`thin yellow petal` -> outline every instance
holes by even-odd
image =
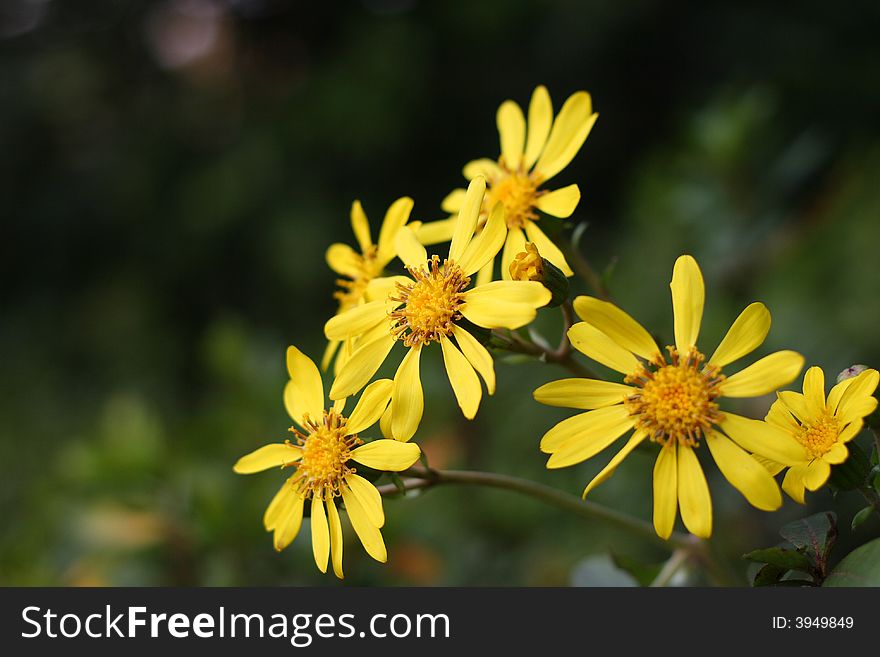
[[[777,394],[777,401],[782,404],[787,411],[802,423],[808,422],[813,419],[811,415],[803,394],[792,391],[779,391]]]
[[[279,519],[286,519],[299,496],[296,492],[291,482],[292,478],[285,481],[276,494],[266,509],[263,516],[263,523],[266,530],[271,531],[275,528]]]
[[[560,249],[556,245],[541,229],[535,221],[525,221],[525,231],[529,240],[535,244],[542,257],[545,258],[562,271],[565,276],[569,277],[573,275],[572,271]]]
[[[777,399],[771,406],[765,418],[765,420],[782,428],[791,431],[797,430],[798,424],[790,413],[785,405],[781,400]]]
[[[838,420],[843,423],[849,423],[872,414],[878,408],[878,400],[874,397],[862,397],[861,399],[855,400],[851,403],[841,405],[837,415]]]
[[[494,265],[495,259],[492,259],[483,266],[477,273],[475,284],[475,288],[486,284],[493,280]]]
[[[373,484],[356,474],[350,474],[345,477],[345,482],[351,490],[360,503],[368,519],[375,527],[380,528],[384,525],[385,519],[381,496],[379,492]]]
[[[320,373],[314,362],[294,346],[288,346],[286,360],[290,380],[286,388],[284,397],[286,406],[291,418],[298,422],[308,414],[313,420],[322,417],[325,406],[324,399],[323,385]]]
[[[752,458],[760,464],[772,476],[779,474],[787,466],[758,455],[752,455]]]
[[[805,372],[803,383],[803,393],[808,407],[813,415],[817,415],[821,413],[825,410],[825,390],[824,373],[820,367],[812,366]]]
[[[702,318],[705,292],[703,278],[697,262],[692,256],[685,255],[678,258],[674,266],[673,276],[670,285],[672,296],[674,319],[674,329],[676,346],[680,354],[686,354],[692,347],[696,345]]]
[[[279,468],[292,463],[300,459],[302,455],[302,448],[288,443],[277,443],[264,446],[240,458],[232,468],[237,474],[250,474],[273,468]]]
[[[326,508],[327,512],[330,538],[330,546],[331,560],[335,576],[340,579],[344,578],[342,563],[343,549],[343,538],[341,522],[335,503],[331,500],[327,504]]]
[[[342,340],[353,337],[357,337],[368,331],[387,318],[387,304],[384,298],[367,303],[361,304],[333,317],[326,322],[324,329],[327,339],[336,340]]]
[[[391,416],[392,406],[389,404],[385,411],[380,419],[380,430],[383,437],[387,439],[393,439],[393,436],[391,428]]]
[[[480,269],[488,262],[492,261],[499,252],[504,244],[507,231],[504,205],[499,202],[493,208],[485,225],[478,235],[471,241],[461,258],[459,265],[465,274],[469,276]]]
[[[470,181],[478,177],[483,177],[489,180],[496,180],[500,178],[505,174],[496,162],[487,158],[482,158],[467,163],[463,168],[463,174],[466,179]]]
[[[763,303],[755,302],[745,308],[734,322],[710,359],[709,364],[720,368],[739,359],[753,351],[762,344],[768,333],[771,325],[771,315]]]
[[[441,345],[444,363],[448,377],[457,401],[466,419],[473,419],[478,410],[482,395],[482,389],[475,370],[465,357],[446,336],[441,336]]]
[[[661,449],[654,466],[653,475],[653,521],[656,533],[662,538],[668,539],[673,530],[678,508],[678,468],[676,451],[677,441],[670,441]]]
[[[463,316],[475,324],[487,328],[504,328],[515,329],[532,321],[536,314],[537,308],[544,306],[550,301],[551,293],[541,283],[530,281],[495,281],[469,291],[464,295],[461,310]]]
[[[392,433],[395,439],[402,441],[408,441],[415,433],[422,417],[424,405],[423,392],[420,379],[419,369],[421,350],[421,345],[409,348],[395,375],[391,406],[392,410]]]
[[[691,533],[702,538],[710,538],[712,531],[712,507],[709,489],[703,470],[693,449],[686,445],[680,445],[678,451],[678,493],[681,516],[684,524]]]
[[[424,245],[432,245],[450,241],[452,236],[457,219],[458,217],[454,216],[447,219],[443,219],[429,222],[422,223],[416,231],[416,236],[419,242]],[[463,194],[465,190],[460,190]]]
[[[342,341],[340,340],[329,340],[322,357],[320,369],[325,372],[328,368]]]
[[[274,525],[273,544],[275,549],[279,552],[287,547],[296,537],[300,529],[303,516],[304,498],[298,494],[294,494],[291,499],[289,505],[283,510],[287,513],[279,516]]]
[[[521,228],[517,227],[513,227],[508,230],[506,236],[503,251],[501,258],[501,266],[502,280],[511,280],[509,269],[510,264],[518,253],[525,251],[526,238]]]
[[[590,358],[610,368],[627,375],[634,373],[639,366],[639,361],[632,353],[622,347],[595,327],[586,322],[580,322],[573,325],[567,333],[572,346]]]
[[[803,478],[806,469],[806,465],[789,468],[783,480],[782,488],[792,499],[801,504],[805,504],[805,488]]]
[[[769,471],[753,457],[725,436],[715,431],[709,431],[706,435],[706,442],[719,469],[726,479],[755,507],[767,511],[774,511],[782,505],[782,499],[779,487]]]
[[[503,162],[509,169],[514,170],[519,168],[524,149],[526,124],[524,115],[518,104],[509,100],[501,104],[497,112],[496,121],[500,139]]]
[[[625,397],[635,392],[632,387],[620,384],[593,379],[577,378],[567,378],[544,384],[534,391],[533,396],[535,400],[546,405],[577,409],[590,410],[621,403]]]
[[[399,472],[411,467],[419,459],[420,449],[416,443],[403,442],[387,439],[381,439],[369,442],[357,448],[351,452],[351,458],[361,464],[380,471]]]
[[[409,228],[403,228],[398,231],[394,240],[395,251],[405,265],[411,268],[421,268],[425,266],[428,257],[426,249],[418,239],[414,231]]]
[[[850,441],[860,433],[864,425],[862,418],[854,421],[845,426],[843,430],[839,433],[838,440],[842,445]]]
[[[319,497],[313,497],[311,501],[311,528],[313,553],[316,564],[321,572],[326,573],[328,563],[330,548],[330,544],[329,529],[323,500]],[[327,503],[333,504],[332,500]]]
[[[370,522],[369,518],[358,499],[347,486],[342,486],[342,493],[343,500],[351,523],[362,544],[369,555],[376,560],[382,563],[387,562],[387,553],[380,530]]]
[[[466,190],[462,188],[456,188],[445,197],[444,198],[441,203],[441,209],[445,212],[452,214],[457,214],[463,204],[466,194]],[[450,240],[452,235],[452,229],[450,228],[449,234],[444,241]]]
[[[406,225],[413,207],[413,200],[408,197],[401,197],[389,206],[382,223],[377,244],[377,258],[382,266],[391,261],[395,255],[395,239],[398,232]]]
[[[367,384],[382,364],[394,345],[395,339],[389,333],[369,342],[363,344],[358,347],[340,370],[333,384],[329,395],[332,400],[353,395]]]
[[[600,444],[605,442],[605,436],[616,433],[618,437],[626,430],[627,425],[631,427],[634,421],[625,406],[621,404],[614,406],[601,408],[578,414],[561,421],[545,433],[540,442],[540,448],[542,452],[549,453],[556,451],[573,442],[594,441]],[[604,446],[597,448],[595,454],[602,450]],[[613,437],[605,446],[614,441]]]
[[[804,362],[804,357],[795,351],[783,350],[771,354],[759,360],[733,375],[721,384],[721,390],[724,397],[756,397],[770,393],[786,385],[795,379],[803,368]]]
[[[543,180],[548,180],[567,166],[581,148],[598,116],[592,113],[591,98],[587,92],[581,91],[570,96],[563,105],[553,124],[546,144],[534,168],[535,172],[542,176]]]
[[[627,350],[648,360],[655,358],[661,351],[654,340],[650,335],[640,324],[624,311],[611,303],[587,296],[578,296],[574,302],[574,308],[577,315],[612,339],[620,346]]]
[[[390,379],[380,379],[368,385],[364,390],[357,404],[348,418],[347,425],[347,430],[350,435],[356,434],[368,428],[378,421],[385,410],[391,398],[393,383]]]
[[[355,200],[352,205],[350,215],[352,228],[362,253],[366,253],[373,247],[370,231],[369,222],[359,200]]]
[[[489,395],[493,395],[495,391],[495,380],[494,363],[492,357],[486,348],[475,339],[469,332],[457,325],[453,327],[453,334],[463,354],[474,368],[482,377],[486,384]]]
[[[807,459],[807,455],[803,447],[790,432],[770,423],[746,418],[730,413],[725,413],[720,425],[728,437],[748,452],[762,456],[785,465],[794,465]]]
[[[820,459],[814,459],[808,466],[804,475],[803,481],[806,488],[811,491],[817,490],[826,483],[830,475],[830,465],[826,462]]]
[[[581,197],[580,191],[577,184],[572,184],[567,186],[541,195],[537,199],[535,204],[538,209],[552,216],[560,218],[567,218],[573,213],[577,206]]]
[[[836,465],[845,462],[849,455],[849,450],[843,441],[835,443],[822,457],[822,460],[832,465]]]
[[[325,258],[328,265],[333,271],[341,275],[353,278],[360,274],[361,256],[354,251],[350,246],[340,243],[333,243],[327,250],[325,254]]]
[[[528,170],[534,165],[544,148],[552,125],[553,117],[552,103],[547,88],[542,85],[536,87],[532,95],[528,111],[527,138],[525,153],[523,161],[523,169]]]
[[[463,254],[474,234],[482,207],[486,186],[486,179],[480,176],[471,181],[468,187],[463,205],[458,215],[449,250],[449,259],[458,262]]]
[[[647,438],[647,434],[640,431],[636,431],[624,446],[598,474],[592,479],[583,492],[582,497],[585,498],[591,490],[611,477],[618,466],[633,450]]]
[[[872,396],[876,390],[880,379],[880,373],[874,369],[866,369],[854,378],[851,383],[844,391],[839,402],[836,415],[842,423],[846,423],[869,414],[876,408],[877,400]]]

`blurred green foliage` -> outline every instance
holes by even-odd
[[[880,277],[876,255],[880,246],[879,5],[863,0],[839,10],[816,0],[791,5],[750,2],[430,2],[377,0],[340,4],[263,0],[55,3],[11,0],[0,10],[0,187],[3,203],[0,269],[0,584],[232,585],[332,583],[313,567],[307,532],[279,556],[259,521],[281,478],[272,473],[243,478],[230,471],[237,456],[285,435],[289,423],[281,403],[284,349],[293,342],[318,359],[323,348],[322,324],[333,311],[333,276],[322,260],[331,241],[353,241],[348,223],[350,201],[360,197],[375,227],[390,202],[403,194],[415,197],[415,219],[439,219],[442,196],[461,183],[460,166],[473,157],[497,154],[494,109],[508,96],[524,104],[536,83],[548,85],[556,107],[574,90],[589,89],[601,118],[584,148],[558,182],[580,184],[584,197],[571,225],[555,229],[566,240],[575,221],[590,223],[581,247],[608,279],[615,299],[668,342],[672,324],[667,284],[675,256],[694,253],[708,281],[704,344],[716,343],[740,309],[754,299],[769,305],[775,324],[761,354],[782,347],[798,349],[832,374],[855,362],[880,365]],[[372,563],[347,530],[346,582],[358,584],[591,584],[585,564],[607,550],[628,563],[658,564],[666,555],[629,537],[506,492],[447,487],[387,503],[389,565]],[[435,465],[488,469],[528,477],[577,493],[606,459],[548,473],[536,445],[543,431],[568,413],[531,402],[531,389],[561,374],[544,364],[498,365],[499,387],[472,424],[462,420],[436,359],[428,358],[422,367],[429,407],[418,439]],[[755,511],[718,476],[713,476],[717,540],[746,582],[741,553],[771,543],[782,523],[832,506],[829,490],[810,495],[808,510],[788,501],[777,515]],[[596,500],[649,519],[651,455],[639,453],[594,494]],[[850,518],[862,505],[855,494],[841,494],[834,504],[841,518],[840,555],[880,532],[875,518],[850,534]],[[538,324],[550,336],[559,331],[558,317],[548,311]],[[769,399],[740,410],[762,417]]]

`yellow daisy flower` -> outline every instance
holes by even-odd
[[[567,166],[577,154],[590,132],[598,116],[592,109],[591,97],[586,91],[579,91],[568,98],[554,120],[552,104],[548,91],[544,86],[538,86],[533,92],[528,110],[528,122],[519,105],[510,99],[502,103],[497,112],[496,121],[500,139],[501,153],[497,161],[486,158],[470,161],[462,170],[466,179],[471,180],[478,176],[487,177],[488,189],[482,209],[483,220],[498,201],[504,205],[507,219],[506,236],[501,265],[503,279],[510,280],[509,267],[516,254],[525,251],[525,241],[534,242],[544,257],[570,277],[572,272],[562,253],[540,228],[538,211],[560,218],[567,218],[572,214],[580,199],[579,187],[575,184],[551,191],[543,189],[543,185]],[[450,240],[456,221],[452,218],[424,224],[418,230],[419,239],[426,245]],[[441,209],[450,213],[458,212],[464,202],[465,190],[457,188],[444,199]],[[488,262],[478,275],[478,282],[485,282],[492,279],[493,260]]]
[[[792,381],[803,368],[803,356],[791,351],[778,351],[729,376],[722,373],[722,368],[754,351],[765,339],[771,324],[770,313],[762,303],[752,303],[740,314],[708,362],[696,346],[703,312],[705,284],[695,259],[682,255],[675,263],[671,284],[675,345],[667,347],[669,358],[665,357],[650,334],[629,315],[615,305],[592,297],[577,297],[573,306],[582,321],[568,331],[573,346],[594,360],[624,375],[624,384],[588,379],[565,379],[546,384],[535,391],[535,400],[550,405],[588,410],[555,425],[541,438],[541,451],[551,454],[547,468],[571,466],[596,455],[632,429],[634,434],[585,489],[584,496],[610,476],[627,455],[646,439],[661,446],[653,472],[654,524],[658,536],[669,538],[679,509],[686,528],[695,535],[708,538],[712,530],[712,506],[707,482],[696,452],[704,440],[724,477],[758,509],[775,510],[781,505],[781,493],[773,477],[750,453],[758,454],[786,464],[794,464],[802,454],[801,446],[788,440],[783,429],[721,410],[717,401],[723,397],[739,398],[765,395]]]
[[[326,260],[330,268],[342,277],[336,281],[341,289],[333,294],[339,303],[336,315],[363,303],[377,293],[373,282],[381,276],[389,262],[396,256],[394,242],[395,235],[408,221],[413,205],[412,198],[402,197],[391,204],[386,213],[376,243],[372,239],[369,222],[360,202],[356,199],[352,204],[350,216],[352,228],[359,246],[360,252],[343,243],[333,243],[326,252]],[[335,366],[336,372],[353,351],[353,345],[350,341],[330,340],[322,358],[321,368],[325,371],[342,344]]]
[[[383,299],[369,302],[330,319],[325,326],[325,335],[332,340],[358,339],[358,347],[340,370],[329,395],[335,400],[353,394],[371,379],[396,343],[402,343],[408,349],[395,375],[386,435],[405,442],[413,436],[422,417],[424,401],[419,372],[420,357],[423,348],[433,343],[440,343],[448,376],[462,413],[469,419],[475,416],[483,395],[477,372],[483,377],[490,395],[494,393],[495,378],[492,358],[489,353],[460,323],[463,318],[483,328],[518,328],[532,321],[538,308],[549,302],[551,293],[539,282],[498,281],[468,289],[472,275],[495,256],[501,248],[506,230],[503,205],[497,203],[480,235],[474,236],[485,190],[485,179],[477,177],[470,184],[451,241],[448,258],[441,262],[437,255],[430,258],[411,229],[401,230],[397,236],[397,252],[411,275],[393,278],[395,285]]]
[[[845,461],[849,454],[846,444],[858,435],[863,427],[863,418],[869,415],[877,408],[878,402],[874,395],[880,376],[877,370],[868,368],[855,377],[846,379],[832,387],[826,399],[823,371],[817,367],[810,367],[804,377],[802,394],[792,391],[780,391],[765,419],[769,423],[780,428],[802,448],[802,456],[796,464],[792,464],[784,477],[782,487],[791,498],[804,504],[805,489],[815,491],[827,482],[831,472],[831,466]],[[772,475],[777,475],[786,466],[769,460],[764,463]]]
[[[274,531],[274,548],[280,552],[292,542],[300,529],[306,501],[310,504],[313,554],[318,568],[325,573],[330,559],[337,577],[342,578],[342,530],[336,502],[341,498],[353,527],[367,553],[382,564],[388,557],[380,529],[385,524],[381,497],[374,485],[356,473],[355,462],[376,470],[396,472],[404,470],[418,461],[420,451],[417,445],[382,439],[364,443],[359,434],[377,422],[389,403],[392,383],[389,379],[378,380],[367,387],[353,410],[347,417],[343,415],[345,400],[338,400],[329,408],[325,407],[322,377],[312,360],[291,345],[287,353],[287,364],[290,380],[285,387],[284,400],[287,411],[299,428],[291,428],[297,440],[266,445],[238,460],[233,470],[240,474],[249,474],[273,468],[293,468],[293,474],[286,480],[265,511],[263,522],[267,531]]]

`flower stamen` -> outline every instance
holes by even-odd
[[[307,498],[315,498],[328,500],[341,495],[341,487],[345,477],[357,471],[348,465],[352,450],[364,442],[355,435],[348,435],[346,427],[347,420],[334,410],[324,410],[322,418],[316,422],[307,416],[304,420],[305,434],[294,428],[289,429],[296,435],[298,444],[302,449],[302,458],[290,465],[297,470],[291,478],[291,483],[300,494]]]

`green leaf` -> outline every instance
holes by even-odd
[[[781,578],[789,570],[767,563],[756,573],[753,586],[758,587],[774,586],[779,582]]]
[[[863,524],[871,515],[873,511],[873,507],[869,505],[858,512],[854,516],[851,525],[852,530],[855,530]]]
[[[810,573],[814,567],[812,562],[804,553],[780,547],[772,547],[774,548],[757,549],[742,556],[746,559],[755,562],[768,564],[780,568],[787,570],[795,570],[807,573]]]
[[[389,476],[393,484],[394,484],[401,496],[405,496],[407,491],[405,486],[402,480],[399,475],[395,472],[388,472]]]
[[[856,549],[846,556],[833,570],[825,581],[823,586],[834,587],[880,587],[880,537]]]
[[[799,549],[803,549],[808,556],[812,558],[814,563],[821,566],[825,563],[827,553],[837,536],[836,514],[832,512],[823,512],[787,524],[781,528],[780,535]]]
[[[854,490],[864,485],[868,479],[871,468],[868,457],[860,446],[855,441],[848,443],[849,455],[846,461],[832,467],[829,485],[833,488],[840,490]]]

